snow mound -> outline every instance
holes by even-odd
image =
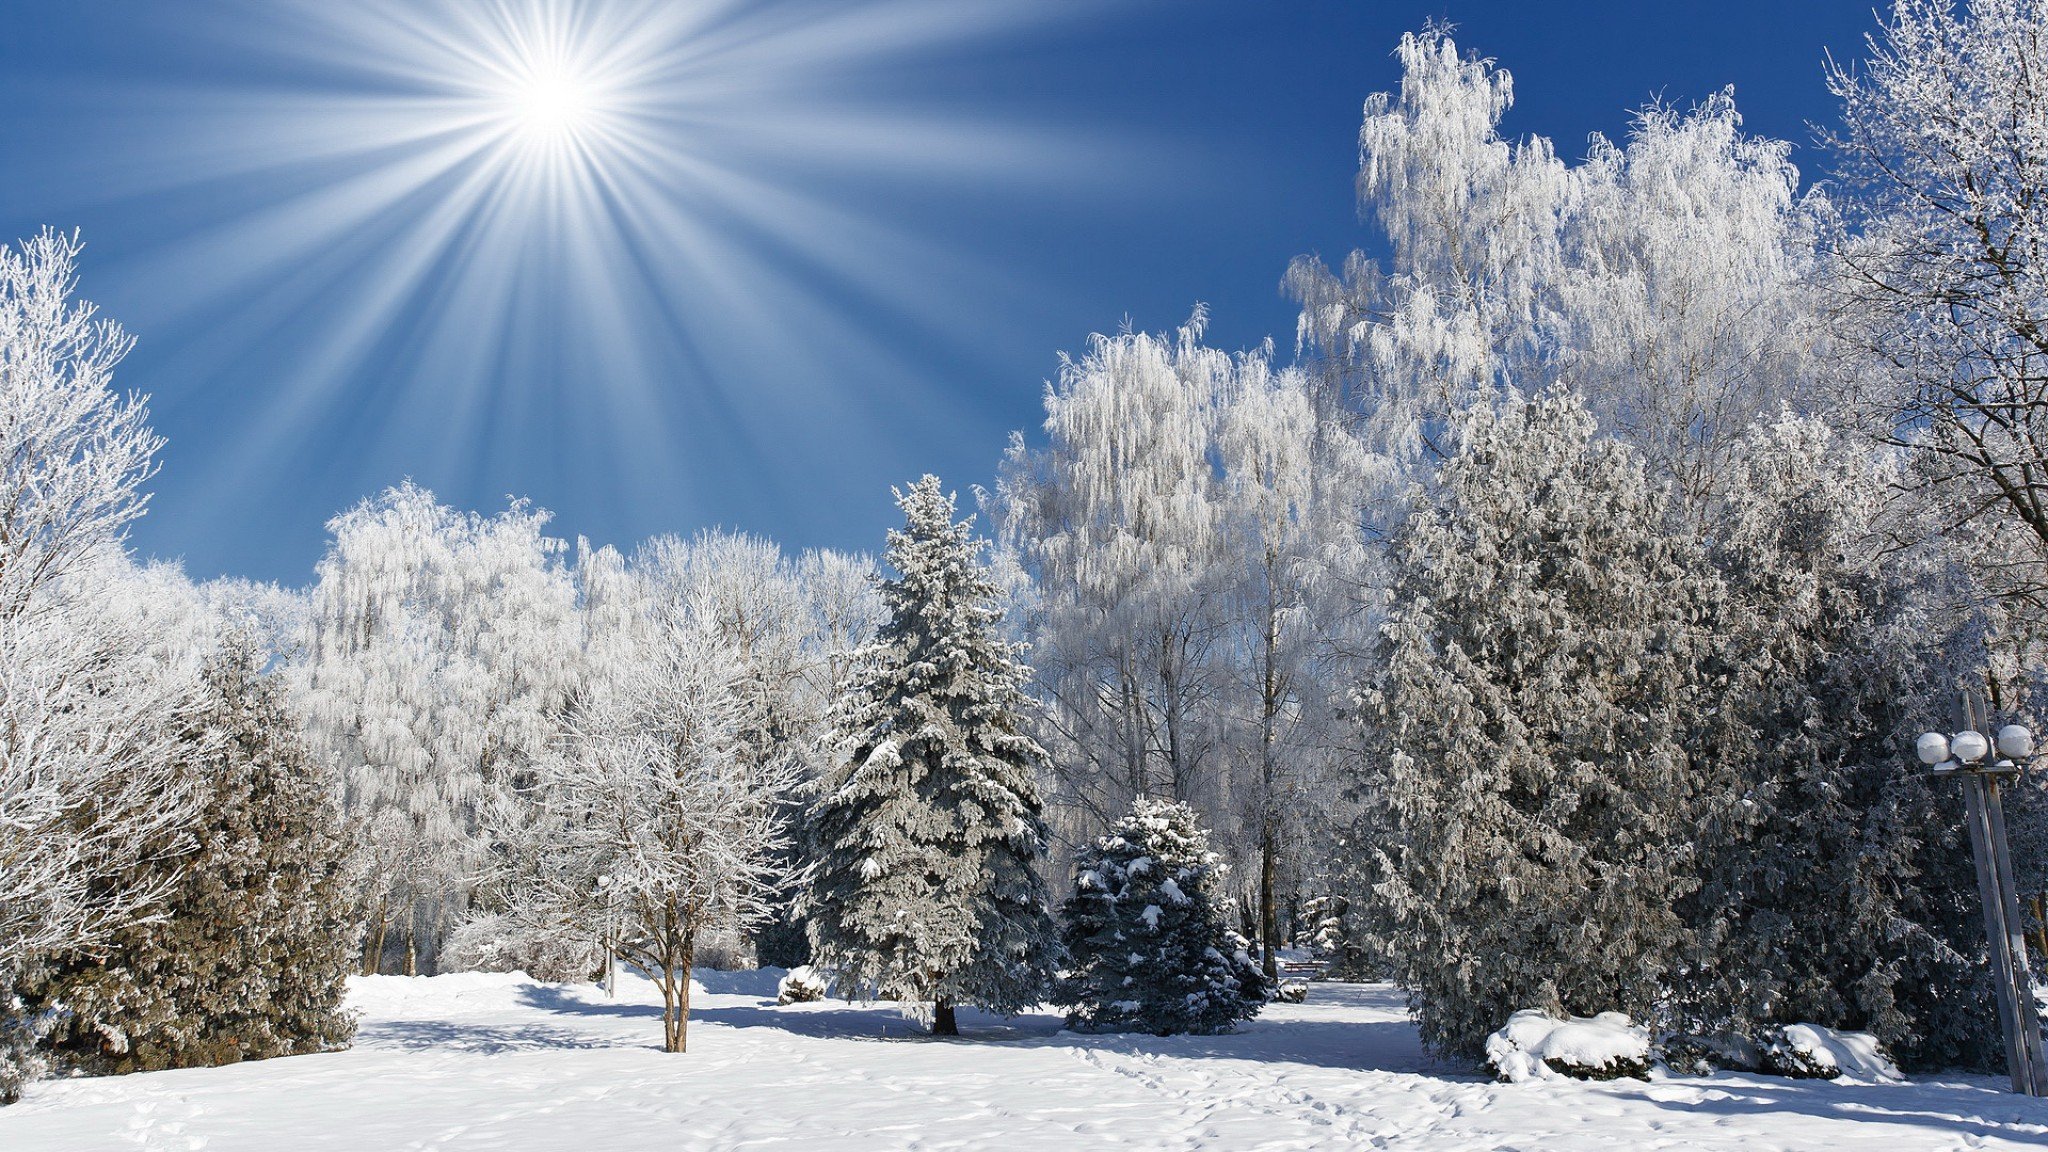
[[[427,976],[381,975],[348,977],[346,1003],[353,1009],[370,1012],[395,1011],[410,1006],[432,1006],[438,1010],[451,1000],[494,999],[511,996],[512,990],[541,984],[523,972],[466,972]]]
[[[771,998],[777,995],[786,976],[785,970],[768,966],[748,969],[715,969],[699,967],[693,973],[693,985],[709,994],[762,998]]]
[[[1646,1078],[1650,1065],[1650,1040],[1647,1028],[1635,1025],[1627,1015],[1610,1011],[1590,1018],[1569,1017],[1560,1020],[1539,1009],[1527,1009],[1514,1013],[1504,1027],[1487,1038],[1485,1049],[1489,1066],[1502,1080],[1516,1082],[1564,1077],[1584,1079]]]
[[[1841,1077],[1873,1081],[1900,1081],[1904,1078],[1875,1037],[1868,1033],[1835,1031],[1822,1026],[1802,1023],[1775,1029],[1766,1035],[1763,1046],[1766,1070],[1788,1077],[1816,1079],[1835,1079]]]

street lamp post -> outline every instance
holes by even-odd
[[[2023,772],[2034,752],[2034,734],[2016,723],[1998,730],[1994,739],[1983,734],[1990,729],[1981,700],[1969,695],[1963,700],[1964,730],[1951,736],[1930,732],[1918,738],[1915,752],[1934,774],[1961,777],[1966,803],[1966,820],[1972,843],[2004,1041],[2013,1091],[2033,1096],[2048,1095],[2048,1067],[2032,985],[2000,798],[2001,779]]]

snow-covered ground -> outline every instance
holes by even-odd
[[[831,1002],[775,1007],[775,973],[706,973],[685,1055],[660,1053],[659,1003],[651,984],[625,981],[616,1003],[591,988],[539,984],[518,976],[379,977],[356,982],[351,999],[364,1015],[354,1050],[223,1068],[46,1083],[0,1114],[0,1148],[10,1152],[131,1148],[232,1150],[569,1149],[1046,1149],[1075,1152],[1096,1148],[1423,1149],[1959,1149],[2048,1147],[2048,1104],[2012,1097],[1994,1079],[1954,1076],[1896,1086],[1735,1076],[1643,1082],[1497,1084],[1426,1059],[1391,987],[1317,984],[1303,1006],[1277,1005],[1237,1034],[1203,1039],[1063,1034],[1051,1014],[1006,1021],[966,1013],[961,1041],[930,1041],[892,1011]]]

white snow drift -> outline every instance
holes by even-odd
[[[38,1083],[21,1104],[0,1111],[0,1148],[20,1152],[129,1147],[227,1152],[416,1149],[460,1150],[919,1149],[1427,1149],[1433,1152],[1520,1147],[1572,1152],[1595,1149],[2015,1149],[2048,1143],[2048,1103],[2013,1096],[1987,1076],[1890,1085],[1737,1075],[1498,1084],[1476,1069],[1441,1065],[1424,1056],[1396,988],[1320,983],[1305,1005],[1277,1004],[1233,1035],[1170,1038],[1065,1033],[1049,1012],[1007,1020],[964,1011],[961,1041],[932,1041],[891,1006],[857,1007],[833,1000],[775,1007],[779,970],[702,974],[690,1053],[659,1051],[660,995],[649,981],[623,979],[616,1002],[589,986],[542,984],[514,974],[354,980],[351,1003],[364,1014],[357,1047],[344,1052],[206,1069]]]

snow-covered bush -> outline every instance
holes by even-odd
[[[1763,1068],[1763,1052],[1755,1043],[1740,1036],[1729,1034],[1674,1033],[1662,1039],[1657,1047],[1657,1057],[1669,1070],[1682,1075],[1708,1075],[1721,1070],[1753,1072]]]
[[[1134,1030],[1162,1034],[1219,1032],[1256,1015],[1266,998],[1266,981],[1242,939],[1226,925],[1211,890],[1220,873],[1219,861],[1193,811],[1183,804],[1140,797],[1116,827],[1080,858],[1074,894],[1064,904],[1064,940],[1072,966],[1055,987],[1054,1002],[1069,1008],[1068,1026],[1091,1030]]]
[[[14,992],[0,988],[0,1105],[11,1104],[19,1100],[26,1085],[48,1074],[50,1061],[42,1042],[59,1019],[60,1011],[50,1008],[31,1008]]]
[[[596,937],[576,938],[556,933],[536,932],[521,917],[494,912],[472,914],[451,933],[441,956],[443,969],[466,972],[523,972],[541,982],[562,983],[590,980],[603,969],[604,961]]]
[[[779,981],[777,991],[777,1003],[782,1005],[820,1001],[826,997],[831,982],[829,976],[821,973],[811,966],[803,965],[792,969]]]
[[[1837,1031],[1817,1025],[1800,1023],[1773,1028],[1762,1039],[1763,1069],[1776,1074],[1794,1078],[1830,1079],[1846,1076],[1867,1080],[1901,1080],[1899,1070],[1874,1036],[1867,1033]]]
[[[1560,1019],[1540,1009],[1524,1009],[1513,1014],[1505,1026],[1488,1037],[1484,1047],[1488,1067],[1505,1082],[1564,1077],[1586,1080],[1609,1080],[1623,1077],[1646,1078],[1651,1065],[1651,1048],[1648,1030],[1635,1024],[1623,1013],[1604,1012],[1590,1018],[1569,1017]]]
[[[1307,999],[1309,991],[1309,983],[1301,980],[1283,980],[1275,987],[1272,998],[1276,1002],[1295,1004],[1303,1003]]]

